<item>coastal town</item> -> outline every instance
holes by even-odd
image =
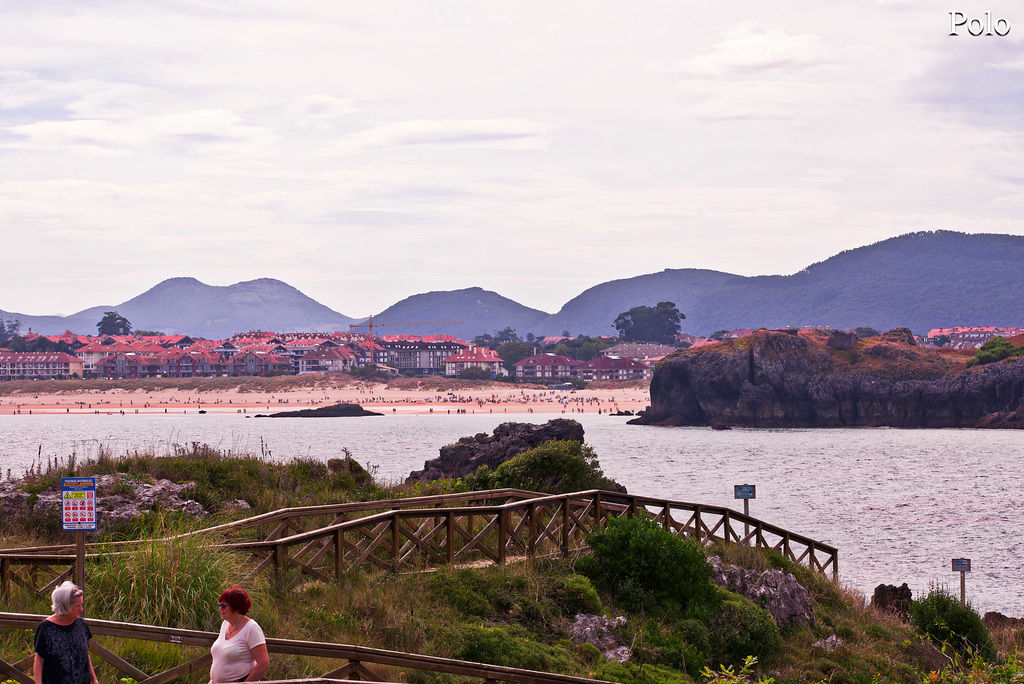
[[[467,377],[478,379],[506,379],[548,385],[573,381],[580,382],[650,380],[654,366],[667,355],[681,348],[693,349],[750,336],[755,330],[739,329],[699,338],[683,333],[676,335],[674,345],[647,343],[619,343],[617,337],[599,338],[606,346],[590,358],[574,358],[554,351],[566,336],[537,338],[529,347],[532,353],[514,360],[500,357],[498,350],[446,334],[422,336],[394,335],[376,337],[357,332],[285,332],[248,331],[219,341],[184,335],[84,335],[66,331],[59,335],[40,335],[30,332],[23,336],[25,347],[65,348],[69,351],[14,351],[0,346],[0,380],[101,378],[116,379],[297,375],[352,371],[371,366],[384,375]],[[915,339],[920,347],[973,350],[996,336],[1010,338],[1024,334],[1024,327],[941,327]],[[854,338],[863,330],[831,331]]]

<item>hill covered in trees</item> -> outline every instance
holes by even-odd
[[[681,330],[698,336],[738,328],[799,326],[868,327],[883,330],[904,326],[919,334],[935,327],[987,325],[1021,325],[1024,316],[1024,240],[1023,236],[935,231],[908,234],[841,253],[790,275],[743,276],[701,269],[675,269],[597,284],[571,299],[555,315],[533,309],[480,287],[413,295],[374,315],[375,323],[462,320],[461,324],[381,327],[382,332],[416,334],[448,333],[467,339],[512,328],[521,335],[616,335],[615,317],[634,308],[672,301],[684,316]],[[106,311],[115,310],[130,320],[134,328],[218,338],[257,327],[281,332],[347,330],[353,319],[332,310],[279,280],[261,279],[224,287],[211,287],[192,278],[175,278],[161,283],[145,293],[116,306],[97,306],[71,316],[32,316],[0,310],[0,319],[20,319],[23,329],[53,335],[66,329],[89,334]]]

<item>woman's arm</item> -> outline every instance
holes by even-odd
[[[95,673],[91,659],[91,655],[87,654],[87,658],[91,680],[91,684],[99,684],[98,679]]]
[[[261,679],[263,674],[269,668],[269,659],[268,650],[265,643],[252,647],[251,652],[255,661],[255,665],[246,680],[247,683]]]
[[[34,680],[35,684],[42,684],[43,664],[43,659],[37,652],[34,657],[33,668]]]

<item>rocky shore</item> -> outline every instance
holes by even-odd
[[[747,338],[674,354],[658,365],[651,382],[651,406],[630,423],[649,425],[773,427],[821,427],[876,426],[934,428],[1024,428],[1024,361],[1008,361],[968,369],[939,352],[917,348],[908,330],[896,329],[881,337],[862,340],[836,339],[823,334],[762,330]]]

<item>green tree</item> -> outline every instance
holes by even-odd
[[[498,345],[510,342],[522,342],[522,340],[512,327],[507,327],[495,334],[494,340]]]
[[[966,367],[988,364],[1024,353],[1024,347],[1018,347],[1005,338],[1000,336],[996,336],[985,342],[978,350],[973,358],[967,362]]]
[[[472,344],[477,347],[485,347],[493,349],[497,348],[497,343],[492,335],[485,333],[476,336],[472,340]]]
[[[658,302],[656,307],[639,306],[619,314],[612,325],[618,330],[621,338],[627,341],[644,341],[671,344],[680,330],[680,321],[685,319],[685,315],[678,311],[674,302]]]
[[[856,327],[855,331],[858,337],[862,339],[867,338],[873,337],[877,337],[880,335],[879,331],[873,328],[869,327]]]
[[[5,319],[0,319],[0,343],[12,339],[20,334],[21,321],[16,319],[7,320]]]
[[[499,357],[504,361],[504,365],[507,370],[512,371],[515,363],[533,354],[535,346],[527,342],[517,341],[511,341],[501,344],[496,350]]]
[[[944,347],[949,344],[951,340],[950,336],[946,335],[938,335],[934,340],[935,345],[939,347]]]
[[[99,335],[130,335],[132,331],[130,322],[115,311],[106,311],[102,319],[96,324]]]
[[[493,374],[487,369],[476,366],[472,366],[463,369],[459,374],[459,379],[474,380],[490,380]]]

